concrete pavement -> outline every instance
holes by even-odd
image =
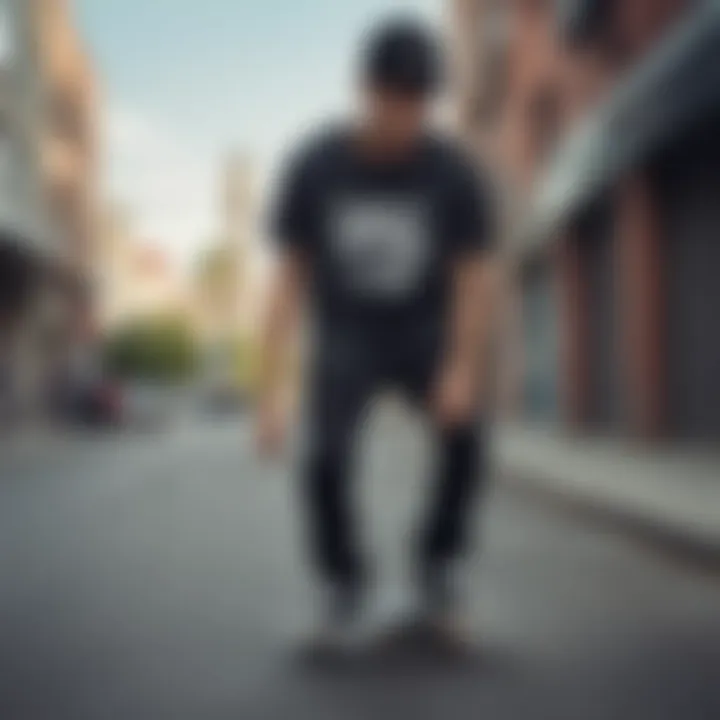
[[[339,671],[308,670],[297,663],[290,639],[311,620],[313,599],[300,547],[301,529],[293,510],[296,490],[282,465],[261,466],[251,457],[249,429],[242,424],[188,422],[164,434],[66,443],[55,453],[20,456],[0,470],[0,715],[9,720],[124,720],[206,718],[272,719],[453,718],[709,719],[720,717],[720,582],[653,550],[500,485],[489,493],[483,518],[483,551],[474,558],[470,575],[472,616],[483,634],[481,661],[457,668],[417,657],[382,657]],[[421,436],[382,419],[367,439],[370,451],[359,487],[366,514],[368,546],[377,559],[380,590],[399,586],[406,543],[423,496],[422,468],[428,460]]]

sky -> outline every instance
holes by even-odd
[[[353,59],[363,31],[376,19],[410,9],[441,22],[443,0],[76,0],[77,21],[96,67],[101,97],[101,122],[103,193],[106,200],[128,208],[138,234],[168,250],[183,265],[217,233],[220,224],[222,159],[232,150],[246,151],[252,159],[259,185],[272,176],[285,148],[315,122],[343,112],[351,100]]]

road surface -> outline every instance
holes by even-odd
[[[258,464],[252,456],[246,423],[218,423],[186,422],[162,434],[57,440],[20,453],[6,453],[0,471],[0,717],[4,720],[174,720],[210,718],[309,720],[358,720],[362,718],[552,718],[634,720],[669,718],[687,720],[720,718],[720,581],[623,536],[499,484],[488,496],[484,512],[483,549],[471,566],[471,608],[483,641],[479,660],[458,667],[417,655],[378,656],[350,667],[314,669],[303,666],[293,652],[293,638],[311,619],[313,597],[301,551],[301,528],[293,512],[294,487],[283,466]],[[370,450],[359,489],[368,520],[367,543],[377,559],[380,594],[401,588],[404,543],[424,490],[418,471],[425,463],[421,436],[397,429],[391,417],[366,439]]]

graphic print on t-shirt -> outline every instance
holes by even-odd
[[[332,255],[342,286],[356,297],[368,299],[403,299],[416,291],[428,268],[430,245],[427,204],[416,198],[378,197],[346,197],[337,201],[331,212],[329,234]]]

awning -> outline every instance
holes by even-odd
[[[560,148],[539,184],[528,227],[523,234],[523,246],[533,247],[543,243],[625,172],[674,138],[694,121],[720,109],[720,0],[705,0],[615,89],[605,103],[574,132]]]
[[[556,14],[558,27],[562,36],[571,43],[582,42],[594,37],[603,30],[612,8],[611,0],[556,0]]]

